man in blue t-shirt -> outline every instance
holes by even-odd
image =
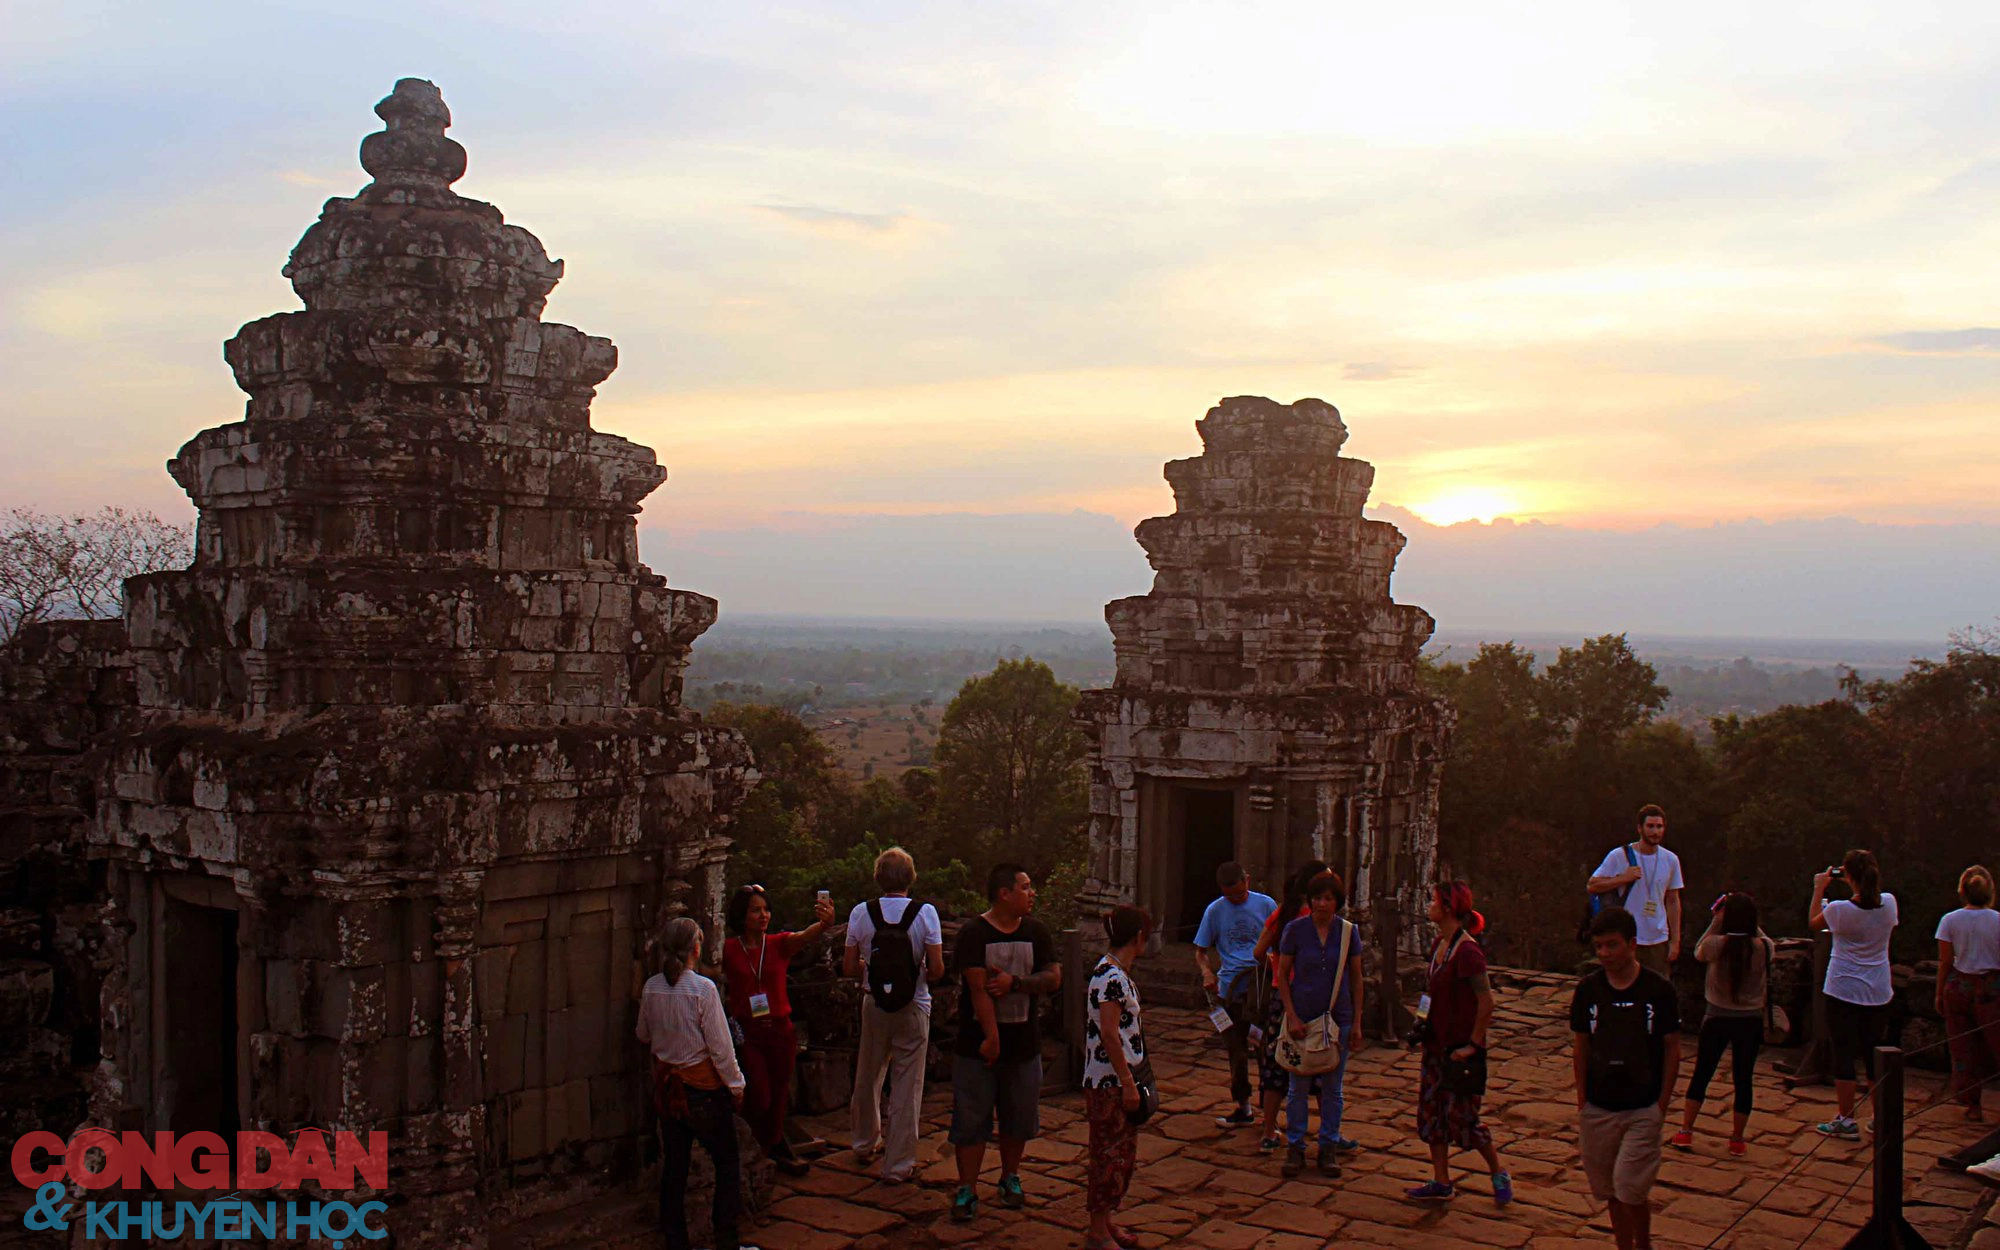
[[[1193,942],[1205,989],[1226,1008],[1231,1022],[1225,1033],[1231,1068],[1231,1095],[1237,1107],[1217,1121],[1222,1127],[1244,1127],[1258,1122],[1251,1108],[1250,1051],[1249,1032],[1256,1015],[1253,1000],[1258,983],[1255,949],[1266,922],[1278,908],[1275,899],[1252,890],[1248,874],[1241,864],[1230,860],[1217,867],[1216,881],[1223,894],[1206,907]]]

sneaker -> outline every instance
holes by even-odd
[[[1240,1106],[1227,1115],[1218,1117],[1215,1122],[1218,1128],[1232,1129],[1252,1126],[1258,1122],[1259,1117],[1247,1106]]]
[[[1318,1172],[1323,1178],[1338,1179],[1341,1175],[1341,1167],[1338,1154],[1330,1144],[1323,1144],[1318,1152],[1317,1159]]]
[[[1747,1153],[1747,1144],[1741,1139],[1731,1139],[1728,1144],[1728,1151],[1733,1156],[1741,1157]]]
[[[1290,1145],[1287,1150],[1286,1157],[1281,1169],[1281,1175],[1287,1178],[1296,1178],[1303,1173],[1305,1166],[1305,1152],[1302,1145]]]
[[[1670,1140],[1670,1144],[1677,1148],[1685,1151],[1692,1148],[1694,1140],[1693,1134],[1686,1130],[1681,1130],[1673,1135]]]
[[[1424,1184],[1406,1189],[1406,1196],[1413,1201],[1442,1201],[1451,1199],[1455,1194],[1455,1188],[1451,1184],[1432,1181]]]
[[[1336,1137],[1332,1143],[1332,1149],[1341,1154],[1348,1154],[1361,1150],[1361,1143],[1352,1139],[1348,1139],[1344,1137]]]
[[[1511,1176],[1508,1172],[1503,1171],[1492,1174],[1493,1195],[1496,1206],[1505,1206],[1511,1203],[1514,1198]]]
[[[950,1216],[953,1222],[960,1223],[969,1222],[976,1217],[978,1209],[978,1201],[971,1186],[961,1185],[951,1201]]]
[[[1848,1141],[1859,1141],[1861,1135],[1859,1126],[1852,1119],[1836,1116],[1833,1120],[1816,1125],[1816,1131],[1825,1136]]]
[[[1281,1134],[1274,1132],[1264,1136],[1259,1145],[1260,1151],[1267,1154],[1274,1152],[1284,1147],[1286,1143],[1285,1137]]]
[[[1002,1176],[998,1186],[998,1197],[1003,1206],[1012,1209],[1019,1209],[1025,1206],[1025,1196],[1021,1180],[1018,1175]]]

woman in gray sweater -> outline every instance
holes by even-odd
[[[1732,893],[1716,900],[1710,925],[1695,947],[1695,958],[1707,966],[1705,992],[1707,1008],[1699,1036],[1696,1062],[1684,1102],[1682,1129],[1670,1140],[1681,1150],[1692,1148],[1695,1124],[1725,1049],[1731,1053],[1735,1092],[1733,1132],[1728,1145],[1731,1155],[1745,1154],[1745,1130],[1752,1107],[1755,1064],[1762,1043],[1774,943],[1760,929],[1755,901],[1748,894]]]

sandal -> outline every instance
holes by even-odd
[[[1139,1245],[1139,1237],[1122,1226],[1113,1224],[1111,1228],[1111,1240],[1122,1250],[1136,1250]]]
[[[1286,1139],[1283,1134],[1272,1132],[1262,1139],[1259,1146],[1260,1151],[1264,1153],[1272,1153],[1286,1146]]]

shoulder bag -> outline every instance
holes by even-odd
[[[1354,924],[1343,919],[1335,918],[1342,927],[1335,975],[1328,1010],[1307,1024],[1304,1038],[1294,1038],[1288,1029],[1281,1028],[1274,1047],[1274,1056],[1279,1066],[1289,1072],[1309,1076],[1332,1072],[1340,1066],[1343,1058],[1343,1046],[1340,1028],[1334,1017],[1334,1008],[1338,1003],[1353,942]]]

